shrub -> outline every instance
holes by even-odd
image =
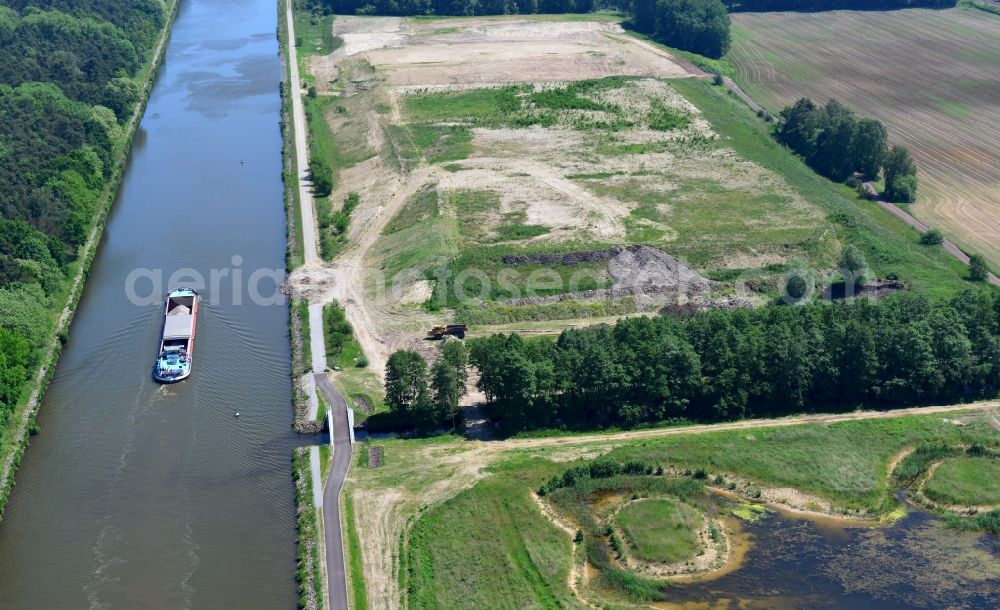
[[[969,455],[978,456],[983,456],[987,454],[987,450],[985,446],[979,442],[974,442],[968,447],[967,452]]]
[[[920,243],[927,245],[939,245],[943,243],[944,239],[943,233],[937,229],[930,229],[922,234],[920,238]]]
[[[839,263],[841,269],[848,271],[854,275],[855,286],[858,287],[865,285],[869,278],[867,277],[868,267],[864,254],[857,247],[852,244],[848,244],[843,249]]]
[[[321,197],[327,197],[332,191],[333,186],[331,169],[326,163],[313,157],[309,162],[309,175],[313,185],[315,195]]]
[[[989,270],[985,258],[979,254],[975,254],[970,257],[969,266],[969,279],[972,281],[984,281],[988,278]]]
[[[915,201],[918,182],[916,175],[909,175],[898,178],[892,183],[892,187],[887,186],[886,193],[887,198],[891,201],[899,203],[912,203]]]
[[[787,295],[793,299],[799,300],[806,296],[810,289],[809,281],[804,277],[800,275],[794,275],[789,277],[785,288]]]
[[[724,78],[720,71],[719,73],[718,71],[714,73],[713,79],[713,83],[717,86],[721,86],[724,82]]]

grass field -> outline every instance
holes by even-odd
[[[799,97],[810,97],[820,103],[834,97],[860,113],[876,117],[888,126],[891,142],[908,145],[918,162],[921,185],[914,213],[932,227],[938,227],[963,247],[982,253],[995,265],[1000,265],[1000,141],[1000,105],[996,104],[1000,67],[1000,17],[972,9],[954,9],[943,11],[918,10],[804,13],[733,14],[733,46],[727,58],[736,70],[736,79],[751,97],[774,113]]]
[[[841,509],[869,512],[885,512],[894,504],[888,485],[886,464],[903,447],[941,440],[963,438],[965,443],[977,442],[998,443],[997,434],[984,422],[963,429],[939,417],[897,418],[880,421],[847,422],[829,426],[807,426],[755,431],[751,434],[737,432],[671,437],[616,449],[609,454],[618,460],[641,459],[693,469],[698,468],[744,477],[764,485],[793,488],[825,498]]]
[[[738,431],[671,436],[637,441],[593,441],[574,445],[572,437],[551,440],[525,439],[493,443],[470,443],[454,438],[382,441],[386,457],[382,469],[354,468],[347,490],[352,496],[372,608],[399,608],[401,595],[408,598],[412,607],[480,608],[485,607],[580,607],[569,588],[571,536],[542,515],[530,495],[540,484],[582,459],[591,459],[607,452],[617,460],[637,459],[683,470],[702,470],[750,480],[760,488],[795,488],[825,498],[835,507],[887,514],[897,507],[887,476],[890,460],[902,450],[927,442],[967,446],[977,442],[996,450],[1000,441],[985,415],[925,416],[776,428],[749,428]],[[586,529],[584,513],[574,517]]]
[[[923,489],[929,499],[945,504],[963,506],[989,506],[1000,505],[1000,460],[983,457],[963,457],[946,458],[933,472]]]
[[[642,560],[661,563],[673,563],[690,559],[698,549],[695,533],[701,526],[704,518],[699,512],[683,502],[667,499],[653,498],[630,503],[617,514],[616,523],[622,529],[632,554]]]
[[[410,591],[408,607],[412,609],[530,607],[551,609],[576,606],[566,583],[569,566],[570,540],[552,524],[536,516],[537,509],[529,497],[530,490],[559,468],[555,465],[528,464],[515,462],[499,467],[499,476],[489,478],[477,485],[474,493],[462,494],[446,502],[418,521],[410,533],[406,556],[405,575],[407,587]],[[530,606],[523,606],[524,600],[534,600]],[[462,530],[461,536],[454,535],[456,528]]]

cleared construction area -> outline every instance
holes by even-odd
[[[628,36],[617,23],[506,18],[417,20],[337,16],[332,33],[341,44],[332,54],[309,59],[337,153],[334,205],[357,193],[344,249],[327,265],[307,265],[292,276],[293,285],[313,303],[341,301],[374,372],[380,375],[389,352],[402,347],[420,348],[426,331],[449,318],[478,325],[533,319],[550,321],[554,331],[578,319],[650,311],[679,300],[728,307],[752,304],[754,296],[729,292],[719,301],[709,301],[707,272],[786,264],[792,258],[824,257],[825,247],[793,247],[819,233],[824,214],[798,196],[782,177],[729,149],[699,112],[671,83],[705,74],[658,48]],[[623,251],[613,260],[574,265],[505,265],[504,256],[546,252],[588,252],[645,243],[645,251]],[[473,268],[491,281],[437,281],[441,269],[452,279]]]

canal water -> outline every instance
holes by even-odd
[[[62,357],[38,416],[41,433],[31,439],[0,526],[0,608],[291,608],[296,605],[293,485],[290,476],[290,448],[299,443],[291,431],[287,306],[281,296],[272,299],[284,267],[285,219],[282,201],[279,79],[282,75],[276,38],[277,6],[273,0],[182,0],[163,64],[137,135],[130,165],[94,263]],[[162,299],[172,273],[190,267],[206,280],[198,323],[193,377],[182,383],[165,387],[150,378],[162,320]],[[195,288],[197,277],[177,278],[177,282]],[[131,296],[127,281],[140,271]]]

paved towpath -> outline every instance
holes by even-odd
[[[349,610],[339,499],[351,460],[352,450],[346,403],[330,382],[326,372],[326,357],[321,304],[311,304],[309,308],[310,332],[310,348],[312,357],[315,386],[323,395],[332,412],[333,417],[331,435],[334,447],[333,464],[320,502],[323,513],[329,604],[330,610]],[[316,240],[317,231],[311,185],[307,169],[308,162],[307,129],[299,74],[291,0],[286,3],[286,15],[289,44],[287,50],[290,69],[290,86],[298,175],[298,183],[303,231],[304,261],[306,266],[320,263]],[[321,483],[319,477],[314,477],[314,487]]]

